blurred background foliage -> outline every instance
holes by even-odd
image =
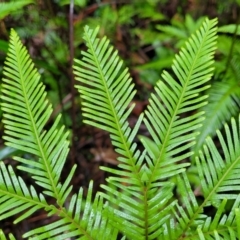
[[[104,173],[99,171],[98,165],[117,165],[116,155],[109,140],[104,132],[82,124],[80,109],[80,99],[73,88],[74,82],[72,71],[73,58],[81,58],[81,49],[85,49],[82,38],[83,28],[86,24],[93,28],[100,26],[100,37],[107,36],[124,61],[129,70],[138,91],[134,101],[136,106],[129,120],[130,125],[134,125],[138,116],[145,108],[148,102],[148,98],[157,80],[161,79],[161,73],[165,68],[171,72],[170,68],[174,56],[184,44],[185,40],[198,28],[205,17],[213,18],[218,17],[219,21],[219,27],[218,48],[215,55],[215,72],[211,82],[212,87],[208,91],[210,104],[202,109],[206,112],[206,118],[193,151],[197,152],[203,144],[204,140],[208,135],[214,136],[216,128],[221,128],[222,123],[228,122],[231,116],[238,117],[240,105],[240,29],[239,24],[240,0],[101,0],[26,0],[0,1],[0,78],[1,80],[4,61],[6,56],[10,29],[14,28],[27,48],[41,75],[54,110],[49,123],[61,112],[63,116],[62,121],[72,133],[72,148],[69,156],[70,164],[64,170],[68,172],[71,164],[76,163],[80,166],[79,175],[72,180],[74,185],[88,186],[89,179],[94,179],[97,187],[105,178]],[[0,160],[11,161],[11,155],[23,154],[4,146],[2,139],[0,137]],[[189,172],[190,181],[198,186],[194,163]],[[31,219],[27,224],[22,222],[22,228],[30,228]],[[148,135],[143,125],[140,129],[142,135]],[[0,122],[0,135],[3,135],[3,126]],[[7,223],[2,228],[6,229]],[[0,110],[0,119],[2,115]]]

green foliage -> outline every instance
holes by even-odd
[[[203,125],[197,138],[197,144],[193,147],[193,151],[197,153],[202,146],[207,136],[215,136],[215,130],[221,128],[225,122],[230,122],[231,116],[238,117],[240,102],[240,94],[239,81],[240,67],[239,63],[240,59],[240,53],[238,49],[239,40],[233,37],[231,38],[225,35],[219,35],[218,40],[218,53],[221,57],[221,61],[215,62],[215,73],[214,80],[212,83],[212,87],[208,90],[207,94],[209,95],[209,105],[204,106],[202,110],[206,112],[206,118]],[[237,25],[234,26],[236,31],[238,29]]]
[[[228,25],[222,26],[218,29],[219,34],[218,41],[218,57],[215,62],[215,70],[211,88],[206,93],[209,97],[209,104],[203,107],[202,110],[206,113],[206,117],[202,127],[199,131],[200,133],[197,138],[197,144],[193,146],[192,150],[197,153],[201,148],[207,136],[215,136],[216,129],[221,128],[224,122],[230,121],[231,116],[237,117],[239,110],[239,106],[240,88],[238,87],[239,77],[239,63],[240,57],[238,48],[239,40],[235,37],[238,35],[239,29],[238,24],[232,24]],[[181,47],[189,36],[196,30],[203,21],[203,17],[202,17],[195,21],[188,13],[184,18],[178,15],[177,15],[171,20],[170,25],[158,25],[157,29],[161,31],[155,36],[155,41],[151,40],[156,53],[156,55],[151,62],[138,66],[137,69],[140,70],[140,74],[143,81],[153,84],[158,80],[160,74],[159,69],[168,68],[171,64],[175,51]],[[230,37],[223,33],[234,34]],[[142,39],[148,39],[143,32],[144,38]],[[165,46],[171,46],[170,49]]]
[[[33,3],[33,1],[31,0],[19,0],[21,1],[16,1],[8,2],[8,3],[6,2],[0,3],[0,19],[2,19],[11,13],[18,10],[23,7],[31,3]]]
[[[204,120],[205,114],[202,110],[207,104],[206,90],[210,87],[209,82],[213,74],[213,59],[216,47],[217,21],[205,19],[199,29],[189,39],[179,53],[175,56],[172,66],[172,72],[163,71],[161,78],[156,84],[155,91],[151,95],[147,109],[139,117],[134,127],[129,126],[128,118],[134,107],[132,100],[136,93],[128,69],[124,69],[122,61],[106,37],[97,39],[98,29],[93,30],[86,26],[84,30],[84,40],[88,49],[82,53],[82,60],[75,60],[74,71],[76,78],[81,84],[76,86],[82,99],[82,110],[85,123],[109,132],[113,146],[118,154],[118,168],[100,167],[111,175],[94,198],[92,191],[93,183],[89,185],[87,197],[84,199],[82,187],[78,193],[72,193],[71,181],[76,169],[75,164],[64,182],[60,178],[69,149],[68,133],[60,123],[60,114],[49,129],[45,129],[46,124],[52,113],[52,106],[47,100],[44,86],[40,81],[40,75],[34,66],[25,47],[21,43],[16,32],[12,29],[7,58],[5,62],[1,97],[3,101],[1,105],[4,117],[5,134],[4,138],[7,145],[27,153],[26,157],[13,157],[18,163],[18,170],[25,172],[31,176],[35,186],[29,186],[16,172],[13,167],[1,162],[0,167],[0,220],[14,216],[16,224],[25,219],[40,209],[46,211],[49,217],[56,215],[55,221],[24,233],[23,238],[37,239],[65,239],[69,238],[88,239],[150,239],[162,239],[166,240],[183,239],[240,239],[240,197],[238,193],[240,185],[239,169],[240,157],[240,119],[232,119],[230,125],[225,124],[225,133],[217,131],[218,143],[222,148],[218,148],[209,136],[200,151],[196,153],[196,166],[201,187],[202,202],[198,199],[189,182],[188,175],[189,158],[195,153],[190,150],[196,145],[197,136]],[[139,136],[142,146],[136,141],[139,129],[143,124],[148,131],[149,136]],[[210,206],[215,207],[215,213],[211,214],[206,209]],[[1,239],[6,239],[4,233],[0,232]],[[227,201],[229,210],[225,212]]]
[[[93,236],[96,235],[96,228],[103,225],[107,227],[107,222],[101,221],[102,198],[97,196],[90,208],[91,197],[92,193],[92,184],[90,184],[89,191],[86,204],[82,202],[83,189],[80,189],[78,194],[69,196],[72,188],[69,184],[77,166],[73,167],[66,180],[62,184],[59,179],[62,169],[65,163],[69,148],[68,149],[69,142],[67,139],[68,133],[64,131],[64,127],[58,127],[61,115],[59,115],[51,128],[47,131],[43,129],[52,112],[52,107],[46,99],[46,94],[44,85],[39,81],[40,76],[33,64],[25,47],[20,43],[19,38],[14,30],[12,29],[8,56],[5,63],[2,90],[3,95],[1,96],[4,101],[2,104],[2,109],[4,113],[5,137],[6,145],[16,148],[32,155],[32,159],[20,157],[14,157],[15,160],[21,163],[18,168],[30,174],[35,181],[36,184],[42,187],[42,193],[38,194],[33,186],[28,187],[21,178],[16,176],[11,166],[7,167],[1,162],[0,186],[1,204],[0,214],[1,220],[19,213],[23,214],[14,221],[16,223],[34,213],[39,209],[45,209],[50,216],[54,214],[61,218],[53,224],[49,224],[33,230],[25,234],[24,237],[32,237],[32,239],[46,239],[57,236],[67,230],[69,231],[65,234],[61,234],[61,239],[65,239],[69,237],[85,235]],[[49,205],[46,201],[45,196],[50,196],[55,199],[57,205]],[[111,229],[107,232],[101,234],[108,239]],[[90,221],[93,210],[97,220]],[[67,197],[70,202],[68,207],[64,207]],[[82,213],[83,215],[80,223],[79,218]],[[80,225],[76,224],[78,221]]]
[[[76,0],[75,2],[74,0],[74,5],[82,7],[86,6],[87,0]],[[59,5],[66,5],[70,4],[71,0],[59,0],[57,1]]]
[[[234,33],[236,30],[236,34],[239,35],[240,35],[240,30],[238,26],[239,25],[233,24],[228,24],[230,25],[226,25],[219,28],[218,32],[227,33],[235,34]]]

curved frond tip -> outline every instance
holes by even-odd
[[[43,84],[40,80],[40,75],[34,65],[26,49],[22,44],[16,32],[12,28],[10,36],[9,48],[5,63],[3,74],[4,74],[3,82],[1,91],[2,93],[1,97],[3,101],[1,105],[3,113],[3,121],[5,130],[3,138],[8,146],[21,150],[32,155],[34,160],[16,157],[14,159],[26,165],[19,166],[20,169],[29,173],[37,180],[36,183],[47,190],[44,192],[59,199],[61,198],[59,181],[60,173],[66,160],[69,149],[68,132],[64,133],[64,127],[59,128],[60,115],[56,120],[52,127],[47,131],[44,130],[45,125],[49,119],[52,112],[52,107],[46,98],[47,93]]]

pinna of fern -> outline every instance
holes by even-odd
[[[14,221],[16,223],[30,216],[40,209],[44,209],[50,217],[54,214],[59,216],[59,220],[25,233],[23,237],[31,237],[31,239],[63,239],[76,236],[84,239],[99,236],[103,239],[110,239],[117,235],[117,231],[110,226],[108,222],[103,216],[103,201],[101,196],[97,195],[92,202],[92,183],[90,184],[87,199],[83,201],[83,189],[80,188],[79,193],[70,196],[72,188],[69,184],[77,166],[74,166],[63,183],[60,182],[60,174],[65,163],[69,149],[68,132],[64,132],[64,127],[59,127],[60,115],[49,130],[43,130],[52,112],[52,107],[46,99],[45,87],[40,80],[40,76],[33,63],[26,49],[20,41],[15,31],[11,29],[9,48],[4,68],[4,76],[1,92],[1,97],[2,101],[1,106],[3,113],[5,131],[3,137],[5,141],[6,145],[13,147],[33,156],[28,158],[20,157],[14,157],[14,160],[19,162],[18,169],[31,175],[37,185],[42,188],[42,193],[37,193],[34,187],[27,187],[22,178],[17,177],[11,166],[7,167],[1,161],[0,170],[0,219],[2,220],[17,214],[23,213]],[[49,205],[46,199],[46,196],[54,198],[57,203],[54,205]],[[65,205],[68,198],[69,204],[68,208]]]
[[[3,231],[1,229],[0,232],[0,240],[5,240],[9,239],[12,240],[16,240],[14,236],[12,235],[14,234],[9,234],[8,237],[10,238],[7,238]]]

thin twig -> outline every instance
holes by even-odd
[[[237,10],[237,17],[236,26],[233,34],[231,47],[230,48],[229,53],[226,64],[224,72],[223,77],[224,78],[227,72],[229,67],[230,67],[230,62],[231,64],[232,57],[234,50],[235,45],[237,38],[237,34],[239,26],[240,18],[240,16],[238,12],[238,8]]]
[[[72,65],[73,67],[74,49],[74,43],[73,45],[74,37],[73,21],[74,5],[74,0],[71,0],[70,2],[69,15],[69,36],[70,60],[70,70],[71,86],[72,104],[71,112],[72,124],[72,142],[71,155],[71,159],[72,165],[74,164],[75,160],[75,135],[76,125],[75,112],[76,114],[75,107],[75,92],[74,83],[75,85],[73,71]]]

